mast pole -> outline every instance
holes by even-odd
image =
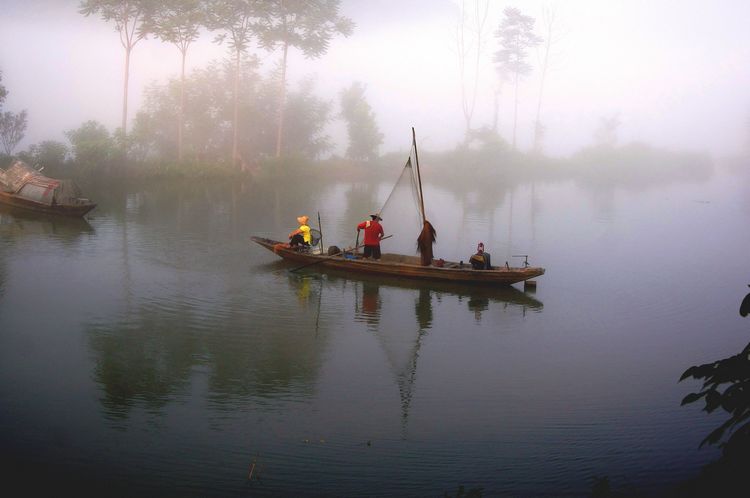
[[[324,246],[323,241],[323,234],[322,229],[320,215],[318,211],[318,214],[317,212],[320,235],[320,244],[321,248],[320,249],[320,253],[323,254],[324,250],[323,251]]]
[[[415,154],[416,165],[418,181],[419,186],[420,202],[421,211],[423,223],[424,224],[426,220],[425,212],[424,207],[424,203],[422,190],[421,177],[420,173],[418,155],[414,127],[412,127],[413,139],[413,143]]]

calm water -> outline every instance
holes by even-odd
[[[485,495],[587,495],[596,476],[608,476],[614,488],[656,494],[691,476],[719,454],[712,448],[697,449],[699,442],[724,419],[679,403],[697,384],[677,381],[686,367],[735,354],[749,341],[750,323],[736,312],[748,285],[750,191],[748,179],[717,169],[709,180],[675,182],[645,189],[595,188],[567,182],[520,185],[490,201],[469,192],[457,195],[427,183],[428,214],[438,230],[437,257],[466,260],[481,239],[497,264],[521,262],[512,255],[529,254],[530,263],[548,268],[533,294],[518,286],[502,291],[365,279],[313,272],[289,273],[289,266],[248,240],[252,234],[285,238],[298,214],[321,215],[325,243],[346,246],[354,242],[353,226],[381,203],[391,187],[339,183],[293,195],[279,184],[155,186],[123,192],[91,192],[101,203],[86,222],[30,217],[0,210],[0,439],[4,483],[21,485],[27,492],[76,490],[80,494],[184,496],[302,495],[439,495],[481,487]],[[412,239],[394,236],[388,249],[413,250]],[[386,231],[396,222],[384,215]]]

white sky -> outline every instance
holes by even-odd
[[[537,19],[537,34],[542,34],[542,7],[554,5],[562,38],[555,46],[554,69],[547,74],[542,119],[548,129],[545,148],[549,153],[565,155],[589,143],[601,117],[618,112],[621,120],[620,141],[640,140],[671,148],[704,149],[716,154],[735,152],[748,144],[750,109],[750,2],[743,0],[568,0],[564,1],[520,0],[514,2],[491,0],[474,126],[489,125],[492,119],[492,93],[497,81],[491,59],[498,42],[492,35],[506,6],[515,6]],[[357,79],[367,84],[367,96],[385,136],[384,152],[409,147],[411,126],[416,127],[422,148],[438,150],[452,148],[464,135],[455,37],[461,0],[344,0],[343,11],[358,24],[352,37],[335,40],[326,56],[310,62],[294,52],[290,61],[291,82],[312,74],[317,78],[319,95],[336,103],[338,91]],[[85,18],[77,13],[77,0],[4,0],[0,18],[0,66],[2,81],[9,93],[4,110],[29,110],[29,129],[19,149],[46,139],[64,140],[63,132],[77,127],[85,120],[96,119],[111,129],[119,126],[122,101],[123,51],[113,26],[93,17]],[[178,75],[179,63],[177,48],[149,39],[136,46],[132,57],[129,113],[132,118],[139,106],[144,85]],[[519,93],[518,145],[522,149],[529,148],[539,88],[539,74],[536,53],[531,56],[536,71],[523,81]],[[207,36],[189,52],[188,70],[225,55]],[[506,85],[502,93],[500,123],[503,136],[511,140],[513,87]],[[346,147],[343,123],[334,123],[329,127],[341,153]],[[279,54],[258,51],[267,70],[273,66]]]

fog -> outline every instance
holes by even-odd
[[[543,9],[555,12],[554,41],[542,99],[542,122],[547,126],[543,149],[546,154],[565,156],[589,144],[602,117],[619,116],[618,143],[639,141],[671,149],[706,151],[714,155],[732,154],[747,148],[750,108],[750,32],[747,28],[750,6],[745,0],[701,1],[624,1],[572,0],[561,2],[528,0],[512,2],[490,1],[479,66],[473,127],[491,126],[498,78],[492,58],[499,45],[494,33],[507,6],[514,6],[536,19],[535,33],[544,37]],[[463,140],[465,128],[457,47],[457,30],[462,2],[457,0],[367,1],[343,0],[342,12],[357,24],[351,37],[336,37],[320,59],[307,60],[296,50],[290,50],[289,87],[313,75],[316,95],[333,102],[333,115],[338,113],[338,92],[355,81],[362,82],[384,140],[380,153],[406,149],[410,142],[410,127],[415,127],[424,149],[449,150]],[[16,151],[43,140],[65,140],[64,133],[87,120],[97,120],[113,131],[119,125],[122,106],[123,50],[112,24],[77,13],[78,1],[4,0],[0,20],[0,72],[8,94],[3,110],[29,112],[28,129]],[[130,62],[129,122],[142,105],[145,86],[179,75],[179,51],[172,45],[148,38],[135,46]],[[540,47],[528,53],[533,72],[519,83],[517,142],[519,150],[530,150],[540,89]],[[187,57],[187,72],[227,56],[226,47],[213,43],[209,32],[192,46]],[[513,85],[506,82],[499,97],[499,133],[510,142],[513,123]],[[344,154],[347,138],[344,124],[336,118],[326,128],[335,145],[334,154]],[[259,55],[263,74],[272,71],[280,56],[278,51],[269,52],[255,46],[249,52]],[[469,56],[463,79],[471,94],[475,63]]]

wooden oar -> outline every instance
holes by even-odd
[[[307,267],[327,261],[331,258],[325,257],[323,258],[303,265],[289,270],[290,272],[294,272]],[[338,252],[327,256],[335,256],[355,250],[364,247],[364,243],[353,248],[349,248],[344,250],[340,250]],[[392,237],[392,235],[388,235],[380,239],[381,241],[386,239]]]

